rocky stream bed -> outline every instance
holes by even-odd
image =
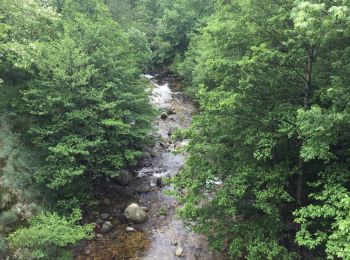
[[[123,176],[120,182],[125,185],[109,184],[104,187],[99,195],[101,202],[98,209],[89,213],[86,222],[93,222],[97,223],[95,238],[88,242],[82,242],[74,251],[74,256],[76,260],[89,259],[103,260],[116,259],[147,259],[151,260],[193,259],[208,260],[223,259],[223,257],[209,252],[206,237],[191,232],[180,219],[176,216],[175,211],[178,206],[177,202],[173,197],[165,195],[164,191],[172,187],[165,185],[164,179],[174,176],[184,164],[185,156],[181,154],[172,154],[173,149],[187,144],[184,142],[172,142],[171,137],[172,132],[178,128],[185,128],[189,126],[193,115],[196,111],[194,104],[181,90],[181,86],[169,77],[145,75],[152,83],[154,87],[151,99],[152,103],[160,112],[154,123],[157,133],[157,141],[151,152],[152,156],[144,160],[139,170],[133,175],[127,171],[123,172]],[[125,209],[132,203],[139,204],[141,214],[140,225],[125,217]],[[148,213],[144,220],[143,212]]]

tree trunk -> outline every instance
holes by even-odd
[[[311,86],[312,72],[314,56],[314,46],[310,46],[308,50],[308,57],[307,64],[305,81],[304,88],[304,110],[308,110],[310,107],[310,96]],[[298,170],[297,183],[297,187],[296,198],[298,206],[302,205],[304,196],[304,163],[303,159],[299,157]]]

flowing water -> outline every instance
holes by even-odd
[[[151,157],[143,161],[134,181],[125,188],[114,184],[107,185],[99,195],[101,201],[99,211],[89,212],[89,216],[86,221],[102,222],[99,218],[104,212],[114,227],[107,233],[101,233],[100,229],[96,228],[97,238],[89,242],[82,243],[75,251],[75,259],[99,259],[103,260],[116,259],[174,260],[180,258],[175,255],[175,251],[181,248],[183,252],[182,259],[193,259],[208,260],[223,259],[223,255],[216,255],[209,252],[206,237],[191,232],[181,220],[176,216],[175,211],[179,205],[173,197],[165,195],[164,192],[172,187],[164,186],[158,181],[176,175],[183,165],[185,160],[185,154],[173,154],[173,150],[186,144],[186,142],[172,142],[171,137],[172,132],[178,128],[185,128],[190,125],[192,117],[196,112],[194,104],[181,90],[181,86],[171,79],[157,76],[145,75],[153,85],[151,100],[152,104],[159,110],[159,115],[154,122],[154,126],[157,132],[157,141],[151,151]],[[128,223],[123,216],[123,210],[131,203],[137,203],[148,210],[149,220],[143,224],[134,224]],[[165,120],[160,117],[161,112],[167,112],[168,116]],[[127,227],[135,228],[136,232],[126,232]]]

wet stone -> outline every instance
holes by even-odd
[[[165,112],[164,112],[161,114],[161,118],[162,120],[166,120],[168,118],[168,114]]]

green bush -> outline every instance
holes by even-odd
[[[78,225],[77,223],[81,218],[81,213],[79,210],[75,209],[69,218],[61,217],[56,213],[48,213],[50,212],[43,213],[33,218],[29,223],[29,227],[20,228],[10,235],[9,238],[10,244],[13,249],[25,252],[30,252],[30,256],[34,259],[57,259],[61,254],[64,247],[70,244],[73,244],[82,239],[92,239],[92,231],[95,225],[91,224],[83,226]]]

